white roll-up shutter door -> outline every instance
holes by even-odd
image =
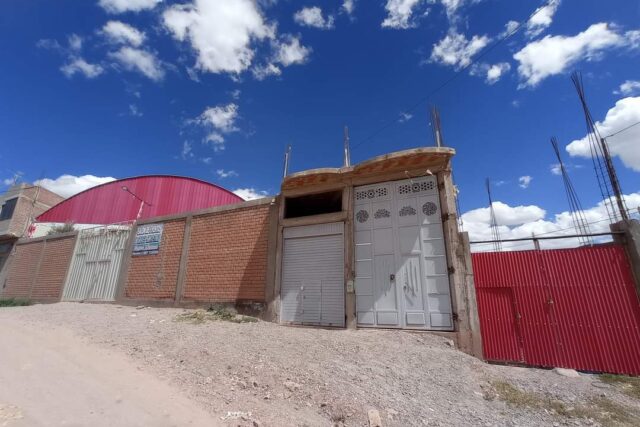
[[[344,327],[345,322],[344,295],[344,223],[331,223],[306,226],[284,228],[284,242],[282,268],[281,299],[281,318],[283,322],[313,325],[334,326]]]

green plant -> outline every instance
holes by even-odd
[[[26,299],[14,298],[9,298],[7,299],[0,299],[0,307],[7,307],[26,306],[31,305],[30,301]]]
[[[75,230],[74,224],[70,222],[69,222],[62,224],[53,226],[47,233],[47,235],[52,235],[65,233],[70,232]]]

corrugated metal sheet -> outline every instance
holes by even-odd
[[[111,301],[115,300],[118,277],[122,263],[125,246],[130,233],[130,227],[103,227],[96,229],[89,229],[80,231],[76,244],[70,270],[63,292],[62,301]]]
[[[94,187],[69,198],[40,215],[37,220],[41,222],[72,222],[78,224],[112,224],[135,220],[142,203],[129,193],[123,190],[123,185],[152,206],[145,205],[142,211],[141,219],[180,213],[241,202],[243,199],[227,190],[212,184],[191,178],[157,175],[122,179]]]
[[[590,371],[597,371],[639,375],[640,371],[640,305],[629,263],[621,245],[607,245],[588,248],[511,252],[473,253],[472,257],[485,356],[488,360],[521,362],[536,366],[558,366]]]

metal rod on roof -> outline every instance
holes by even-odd
[[[439,111],[436,106],[431,106],[431,117],[432,129],[435,143],[437,147],[442,147],[442,133],[440,115]]]
[[[287,177],[288,175],[289,165],[291,150],[291,145],[288,145],[285,152],[284,159],[283,175],[283,179]]]
[[[347,126],[345,124],[344,129],[344,158],[343,167],[347,167],[351,166],[350,156],[349,135],[349,131]]]

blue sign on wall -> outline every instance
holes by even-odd
[[[162,239],[163,228],[164,224],[146,224],[138,226],[134,243],[132,255],[152,255],[158,253],[160,244]]]

